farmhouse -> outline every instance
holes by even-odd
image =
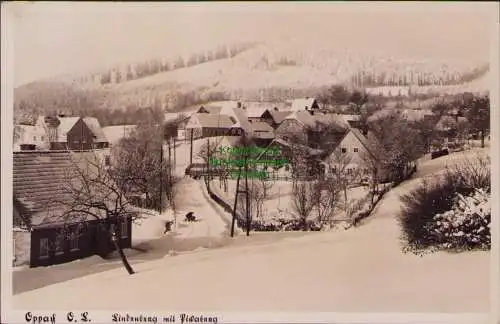
[[[48,144],[47,138],[43,128],[39,126],[27,125],[14,125],[14,134],[13,151],[29,150],[42,149],[48,149]]]
[[[105,255],[114,249],[107,229],[108,225],[113,227],[119,238],[118,242],[122,248],[131,247],[131,219],[128,213],[116,216],[104,215],[93,208],[88,209],[94,216],[85,213],[69,212],[69,206],[74,198],[69,186],[78,186],[82,183],[77,172],[86,172],[91,169],[80,158],[93,158],[93,152],[47,151],[28,151],[24,152],[14,152],[13,161],[13,190],[14,264],[18,265],[27,263],[32,267],[62,263],[96,254]],[[102,198],[104,204],[113,204],[113,197],[109,196]],[[91,195],[100,195],[97,191],[91,190]]]
[[[332,136],[325,136],[326,127],[332,133],[333,137],[337,137],[339,134],[343,135],[349,126],[339,115],[319,113],[303,111],[293,112],[287,116],[276,130],[276,136],[285,140],[288,141],[293,138],[294,140],[309,146],[316,146],[320,143],[326,144],[325,140],[330,138]]]
[[[195,112],[184,112],[180,113],[165,113],[164,118],[165,123],[174,122],[177,128],[176,137],[177,140],[185,140],[187,139],[186,134],[186,127],[188,123],[190,118]]]
[[[77,150],[98,149],[107,148],[109,144],[97,119],[93,117],[68,117],[60,115],[56,117],[48,116],[41,116],[38,118],[35,126],[43,129],[47,135],[48,146],[52,150]]]
[[[354,174],[356,171],[367,174],[370,163],[377,156],[376,151],[379,147],[379,143],[371,132],[365,133],[355,128],[351,128],[339,142],[334,147],[333,151],[328,155],[324,161],[326,166],[326,175],[339,169],[345,170],[349,174]]]
[[[280,111],[276,109],[269,110],[269,109],[262,114],[260,119],[265,122],[269,124],[273,129],[277,129],[285,119],[288,116],[293,112],[289,111]]]
[[[242,131],[248,135],[252,135],[253,130],[247,116],[246,112],[243,108],[239,107],[235,108],[230,106],[225,106],[221,112],[221,113],[229,116],[237,122],[232,126],[233,129],[236,128],[240,130],[240,133],[233,132],[232,135],[242,135]]]
[[[274,138],[274,131],[272,127],[268,124],[264,122],[260,121],[259,122],[255,122],[251,123],[252,131],[254,140],[258,146],[267,146]]]
[[[213,114],[203,113],[197,113],[193,114],[186,125],[186,129],[188,133],[192,132],[193,139],[201,138],[219,136],[225,136],[235,134],[233,133],[239,129],[232,126],[237,123],[236,118],[226,115]]]
[[[259,164],[259,166],[267,170],[272,178],[285,180],[285,178],[289,180],[292,175],[292,171],[301,176],[310,176],[315,174],[318,172],[322,173],[321,157],[323,156],[324,152],[318,149],[314,149],[304,145],[284,140],[280,138],[275,138],[269,145],[256,159],[261,161],[266,160],[286,160],[291,163],[276,167],[273,165],[267,166],[264,164]],[[297,164],[297,170],[294,171],[291,165],[294,160],[299,156],[305,158],[302,164]],[[280,152],[279,156],[274,155],[276,151]]]

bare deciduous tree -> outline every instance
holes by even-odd
[[[293,188],[292,193],[292,208],[297,214],[299,218],[300,224],[303,230],[307,231],[309,227],[308,225],[309,218],[315,206],[315,182],[302,181],[296,183]]]
[[[328,179],[320,180],[314,183],[313,198],[313,204],[317,212],[318,216],[318,222],[321,230],[324,225],[331,222],[331,217],[333,213],[337,206],[340,196],[340,191],[339,187],[336,182]]]
[[[364,171],[364,165],[359,165],[353,164],[354,160],[354,155],[350,153],[344,153],[340,151],[335,151],[330,157],[329,163],[331,167],[329,172],[328,177],[335,184],[339,191],[342,195],[343,193],[344,209],[347,213],[348,207],[348,190],[350,186],[360,182],[362,175]]]
[[[154,208],[161,211],[165,207],[167,202],[163,198],[169,195],[169,192],[177,181],[171,169],[174,166],[163,158],[163,130],[161,126],[150,124],[142,124],[128,137],[121,140],[119,144],[113,151],[113,158],[114,162],[110,170],[120,187],[129,197],[139,195],[145,199],[145,207],[150,208]]]
[[[134,271],[128,261],[119,242],[119,237],[120,233],[118,227],[123,222],[127,222],[129,219],[133,221],[146,216],[146,214],[137,212],[127,200],[124,193],[117,184],[119,180],[114,177],[108,170],[103,159],[94,152],[86,153],[73,153],[73,166],[66,173],[65,185],[63,189],[66,199],[60,200],[55,200],[51,203],[63,205],[65,211],[63,215],[65,224],[73,224],[85,219],[94,219],[102,221],[103,230],[108,236],[114,247],[118,252],[121,258],[123,264],[129,274],[133,274]],[[80,227],[77,231],[67,230],[72,226],[67,226],[59,235],[66,235],[70,237],[76,235],[81,235],[85,231]]]

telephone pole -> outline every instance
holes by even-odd
[[[193,151],[193,133],[194,129],[192,128],[191,127],[190,134],[190,165],[192,165]]]
[[[251,224],[250,205],[248,185],[248,165],[247,161],[248,157],[246,135],[245,131],[243,134],[244,158],[244,166],[243,166],[245,174],[244,177],[245,182],[245,186],[243,190],[240,190],[241,171],[242,167],[240,166],[238,170],[238,174],[236,186],[235,200],[234,204],[232,220],[231,227],[231,237],[235,236],[234,235],[234,230],[237,210],[238,204],[238,199],[240,194],[245,194],[245,202],[246,232],[246,236],[249,236]]]

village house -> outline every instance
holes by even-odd
[[[90,169],[86,163],[82,163],[82,158],[94,158],[94,152],[48,151],[13,152],[13,229],[14,265],[28,264],[32,267],[43,266],[67,262],[97,254],[103,256],[115,249],[105,225],[114,226],[121,248],[131,247],[131,219],[128,213],[117,216],[103,215],[94,209],[89,209],[94,216],[74,211],[69,215],[69,208],[74,198],[69,186],[77,186],[82,183],[78,172],[86,172]],[[104,197],[102,203],[107,204],[113,204],[112,197]],[[91,192],[92,195],[98,195],[98,192]]]
[[[294,171],[293,169],[294,161],[298,156],[302,156],[305,158],[304,163],[296,166],[295,174],[302,176],[313,176],[316,174],[324,174],[322,163],[321,163],[324,151],[311,148],[305,145],[288,141],[281,138],[275,138],[262,153],[258,155],[256,159],[260,161],[258,169],[267,171],[272,179],[290,180]],[[277,165],[274,163],[267,165],[262,161],[266,160],[275,161],[286,161],[289,162],[282,165]],[[279,152],[279,155],[278,155],[274,152]]]
[[[377,154],[378,142],[372,132],[364,132],[356,128],[350,128],[334,147],[330,154],[324,160],[326,174],[327,176],[331,173],[340,170],[348,175],[365,175],[369,173],[372,163],[376,160]]]
[[[280,111],[276,109],[269,110],[269,109],[262,114],[260,119],[265,122],[267,123],[275,130],[278,128],[285,119],[288,116],[293,112],[289,111]]]
[[[186,134],[186,127],[188,123],[190,118],[195,112],[184,112],[180,113],[165,113],[164,117],[164,121],[167,123],[171,122],[175,122],[177,129],[176,140],[187,140],[188,138]]]
[[[185,171],[185,174],[195,178],[199,177],[206,174],[210,171],[215,173],[223,168],[218,166],[212,165],[209,166],[206,160],[207,158],[216,159],[230,159],[231,155],[223,152],[224,150],[236,147],[240,140],[240,136],[219,136],[217,137],[208,137],[206,140],[206,149],[210,148],[210,156],[202,156],[203,153],[199,152],[193,157],[193,163],[189,165]],[[205,154],[209,152],[206,150]]]
[[[60,115],[56,117],[50,116],[41,116],[38,118],[35,126],[44,129],[47,136],[48,145],[50,150],[77,150],[100,149],[104,149],[109,147],[109,143],[104,134],[98,120],[93,117],[68,117]]]
[[[251,123],[252,131],[252,137],[255,142],[256,145],[265,147],[270,144],[270,143],[274,138],[275,137],[273,128],[267,123],[265,122],[260,121],[256,121],[256,122]]]
[[[191,135],[192,134],[193,139],[218,136],[226,136],[233,135],[241,131],[238,127],[232,127],[238,122],[234,117],[226,115],[215,114],[201,113],[196,113],[191,116],[188,123],[186,124],[186,128],[187,132]]]
[[[14,132],[13,151],[35,150],[36,149],[40,150],[47,149],[49,145],[46,133],[42,127],[31,125],[14,125]]]
[[[248,121],[251,123],[255,122],[259,122],[263,121],[262,116],[262,115],[267,109],[263,107],[256,107],[258,108],[251,109],[247,109],[245,110],[248,117]]]
[[[333,114],[328,114],[311,111],[300,111],[296,112],[293,112],[287,116],[276,130],[276,137],[284,139],[286,141],[292,140],[310,146],[314,148],[321,143],[324,145],[329,145],[328,140],[343,135],[349,126],[339,115]],[[325,128],[328,127],[331,136],[325,136]]]

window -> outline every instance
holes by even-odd
[[[36,141],[37,141],[37,136],[33,136],[33,140]]]
[[[43,136],[41,136],[40,140],[43,141],[45,140],[45,137]]]
[[[56,255],[60,255],[64,253],[64,235],[60,234],[61,235],[57,235],[55,241],[55,253]]]
[[[48,258],[49,254],[49,242],[48,238],[41,238],[40,241],[40,246],[39,257],[40,259],[47,258]]]
[[[122,239],[127,238],[128,236],[128,224],[127,219],[126,217],[122,219],[121,223],[120,234]]]
[[[344,146],[342,149],[341,147],[341,152],[344,153],[348,152],[347,151],[347,150]]]
[[[77,231],[75,231],[71,234],[70,239],[70,251],[75,251],[79,250],[79,236]]]
[[[358,152],[359,151],[357,147],[353,149],[354,152]]]

